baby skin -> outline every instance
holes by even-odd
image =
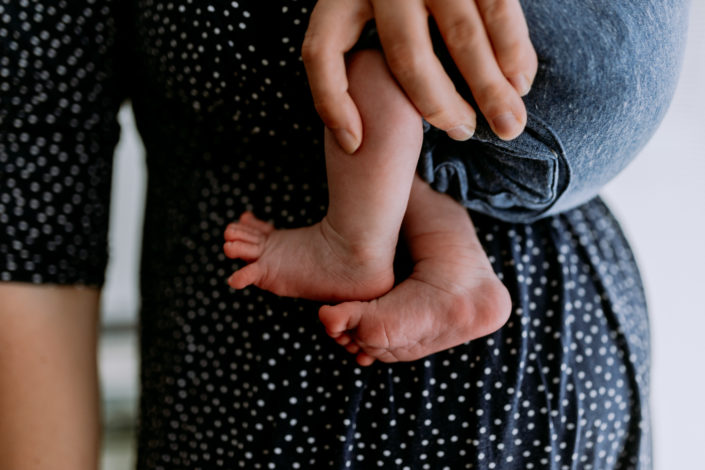
[[[329,335],[356,357],[359,365],[370,365],[376,360],[389,362],[414,360],[488,334],[501,327],[508,317],[511,305],[508,293],[494,273],[478,240],[466,210],[449,197],[434,191],[414,173],[423,137],[421,117],[391,76],[380,52],[364,50],[354,55],[348,66],[349,89],[363,119],[364,140],[355,155],[346,154],[327,130],[325,137],[326,165],[329,187],[329,209],[321,222],[305,228],[278,230],[248,212],[226,228],[224,250],[227,257],[243,259],[249,263],[227,279],[231,287],[238,289],[253,285],[278,295],[344,303],[320,308],[320,318]],[[402,223],[405,236],[416,264],[413,274],[394,289],[393,259]]]

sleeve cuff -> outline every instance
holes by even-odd
[[[570,172],[562,144],[551,128],[535,115],[529,114],[525,131],[514,140],[504,141],[494,135],[482,118],[478,116],[478,128],[472,139],[462,142],[452,140],[442,131],[424,122],[424,141],[418,167],[419,174],[436,190],[450,195],[469,209],[511,222],[530,222],[539,218],[551,208],[567,188],[570,178]]]

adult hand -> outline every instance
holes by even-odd
[[[317,111],[328,128],[332,130],[341,146],[352,154],[362,141],[362,125],[359,113],[348,91],[344,54],[355,45],[366,22],[374,18],[387,62],[391,70],[415,106],[430,124],[447,132],[455,140],[465,140],[473,136],[476,120],[475,111],[459,94],[433,51],[428,25],[428,15],[433,16],[454,61],[468,84],[480,110],[500,138],[509,140],[519,135],[526,124],[526,111],[520,96],[527,94],[537,71],[537,57],[529,38],[527,25],[518,0],[319,0],[312,13],[302,48],[302,54]]]

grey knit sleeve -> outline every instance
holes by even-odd
[[[607,0],[550,0],[523,3],[531,37],[539,58],[539,71],[531,91],[524,99],[529,114],[525,133],[511,141],[503,141],[495,136],[480,115],[475,136],[468,142],[454,142],[438,130],[426,125],[424,145],[418,171],[436,190],[448,193],[469,208],[507,221],[528,222],[574,207],[590,199],[633,159],[653,134],[667,110],[678,78],[687,22],[688,2],[684,0],[647,0],[639,2],[614,2]],[[472,101],[471,94],[437,35],[435,40],[438,54],[461,94]]]

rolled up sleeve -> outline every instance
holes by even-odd
[[[451,195],[468,208],[509,222],[528,222],[575,207],[596,196],[599,190],[630,163],[654,133],[666,112],[676,85],[684,46],[689,2],[682,0],[651,0],[634,4],[619,2],[585,2],[577,0],[551,0],[546,2],[528,2],[523,5],[533,43],[539,58],[539,71],[531,91],[524,99],[528,116],[526,129],[518,138],[504,142],[493,134],[486,120],[479,116],[475,135],[467,142],[455,142],[439,130],[426,125],[424,145],[418,168],[419,174],[437,190]],[[437,53],[460,93],[476,108],[471,93],[442,43],[439,33],[434,30]]]

